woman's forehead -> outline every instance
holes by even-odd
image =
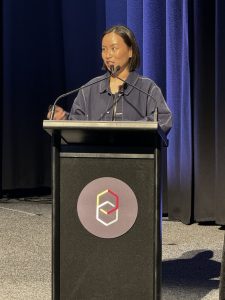
[[[116,33],[114,32],[112,32],[107,34],[103,37],[102,41],[102,45],[106,45],[104,44],[110,45],[124,43],[124,41],[122,37]]]

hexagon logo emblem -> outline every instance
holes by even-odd
[[[77,203],[77,211],[80,222],[86,230],[96,236],[103,238],[113,238],[121,236],[130,230],[134,224],[137,217],[138,209],[137,199],[132,189],[123,181],[112,177],[103,177],[94,180],[87,184],[80,193]]]
[[[104,191],[98,194],[97,193],[96,213],[96,219],[103,224],[103,225],[108,226],[118,221],[119,207],[119,199],[118,195],[109,189],[108,189]],[[102,201],[105,197],[106,195],[108,199],[109,198],[112,198],[112,200],[107,200],[103,202]]]

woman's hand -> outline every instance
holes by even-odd
[[[68,114],[64,109],[59,106],[56,105],[55,108],[54,113],[53,120],[63,120],[67,119],[68,115]],[[53,106],[51,107],[50,108],[47,115],[47,119],[50,119],[51,118],[51,114],[52,112]]]

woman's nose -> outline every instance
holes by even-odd
[[[106,58],[110,58],[112,55],[112,51],[110,49],[105,52],[105,56]]]

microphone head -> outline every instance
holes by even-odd
[[[117,65],[114,72],[116,73],[117,72],[122,68],[118,65]]]
[[[110,71],[111,75],[113,75],[117,73],[121,68],[118,64],[115,68],[114,65],[111,65],[110,67]]]
[[[113,74],[114,74],[114,65],[110,65],[110,73]]]

